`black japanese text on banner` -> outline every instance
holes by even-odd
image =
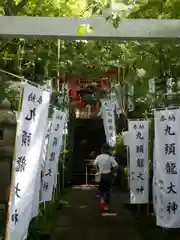
[[[39,166],[41,149],[47,123],[48,112],[50,97],[50,92],[45,91],[39,88],[26,84],[24,88],[23,100],[22,105],[22,110],[20,115],[19,130],[17,134],[15,162],[15,166],[13,168],[14,173],[14,177],[12,187],[12,200],[10,209],[10,213],[8,227],[8,233],[6,237],[7,240],[22,239],[26,239],[29,223],[31,219],[31,213],[34,194],[35,189],[36,177]]]
[[[45,171],[43,179],[42,199],[43,202],[47,201],[51,201],[52,199],[53,188],[55,176],[57,172],[57,166],[59,158],[59,156],[62,144],[63,132],[64,127],[67,117],[67,113],[56,109],[55,108],[54,113],[52,119],[51,134],[49,140],[48,148],[47,153],[47,157],[45,165]]]
[[[146,121],[129,121],[128,123],[128,127],[130,138],[129,138],[130,158],[130,167],[129,178],[130,184],[129,182],[130,188],[130,202],[134,204],[141,204],[148,203],[149,199],[149,169],[148,148],[148,135],[149,123],[146,119]]]
[[[48,147],[49,145],[49,141],[51,133],[52,121],[52,119],[48,119],[48,123],[46,131],[45,139],[44,144],[44,146],[41,153],[41,174],[40,189],[40,196],[39,203],[40,203],[44,202],[42,201],[42,197],[43,181],[43,174],[45,170],[45,166],[47,158]]]
[[[155,158],[156,168],[155,168],[153,185],[154,191],[154,205],[156,215],[157,225],[162,227],[169,228],[180,228],[180,185],[179,187],[180,179],[180,164],[179,160],[180,156],[180,118],[180,109],[175,109],[171,110],[156,111],[155,114]]]
[[[47,147],[49,139],[49,137],[51,129],[51,120],[48,120],[48,123],[46,129],[45,135],[43,141],[40,157],[40,161],[39,168],[37,172],[36,179],[35,189],[34,196],[33,200],[32,209],[31,217],[32,219],[38,215],[39,211],[40,196],[42,183],[41,178],[42,173],[44,169],[46,153],[47,151]]]
[[[110,146],[114,146],[116,142],[116,129],[115,122],[114,109],[115,105],[112,105],[110,101],[108,101],[102,100],[101,103],[102,103],[102,107],[101,110],[102,110],[101,114],[103,121],[104,128],[106,137],[106,141]]]
[[[168,78],[166,82],[167,94],[167,95],[171,95],[173,91],[173,79],[172,78]]]

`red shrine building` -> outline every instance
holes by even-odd
[[[118,68],[111,68],[107,73],[103,74],[101,78],[97,80],[93,80],[91,81],[83,79],[81,79],[77,76],[67,73],[65,78],[69,88],[69,95],[71,102],[76,108],[76,117],[79,118],[90,118],[97,117],[98,114],[100,110],[100,100],[106,93],[109,90],[110,86],[110,82],[111,78],[116,79],[118,78]]]

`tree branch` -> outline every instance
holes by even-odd
[[[15,39],[14,37],[13,39],[6,44],[0,49],[0,53],[4,51],[7,46],[12,43]]]
[[[21,0],[21,1],[16,7],[16,12],[17,14],[20,10],[21,12],[21,8],[22,10],[27,4],[29,0]]]
[[[15,7],[14,0],[7,0],[5,7],[5,14],[6,16],[10,16],[15,15]]]
[[[21,11],[27,4],[29,0],[21,0],[19,4],[16,5],[14,2],[14,0],[7,0],[4,11],[5,11],[5,16],[10,16],[17,15],[17,13]]]

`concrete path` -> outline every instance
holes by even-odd
[[[119,193],[114,193],[112,197],[112,209],[114,213],[116,209],[116,216],[102,216],[100,212],[99,205],[99,200],[96,196],[96,191],[91,189],[74,189],[68,193],[65,198],[67,203],[59,213],[59,216],[51,240],[69,240],[76,239],[83,240],[81,239],[90,240],[110,240],[114,239],[133,240],[149,240],[156,237],[159,240],[170,239],[180,239],[180,234],[177,238],[163,232],[155,226],[155,221],[154,217],[146,217],[146,216],[138,218],[132,215],[130,211],[125,208],[122,199],[122,195]]]

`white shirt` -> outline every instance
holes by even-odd
[[[115,159],[113,159],[115,158],[107,154],[101,154],[97,156],[94,162],[94,165],[99,167],[100,173],[102,174],[106,174],[111,172],[111,169],[117,167],[118,165]]]

